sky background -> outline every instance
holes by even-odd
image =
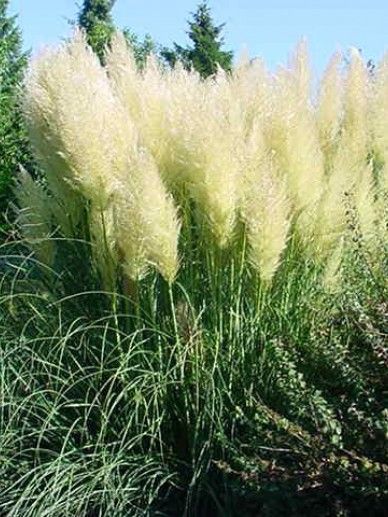
[[[237,56],[242,50],[247,49],[251,57],[260,56],[273,68],[287,61],[287,56],[301,37],[307,38],[315,70],[319,73],[323,70],[331,54],[338,49],[346,51],[351,45],[361,49],[366,59],[379,60],[388,48],[388,0],[209,0],[216,23],[226,22],[225,35],[226,48],[234,50]],[[148,33],[159,43],[169,46],[175,41],[181,44],[187,43],[187,20],[198,4],[198,0],[117,0],[112,14],[118,27],[129,27],[141,37]],[[46,45],[56,43],[71,33],[69,20],[75,20],[82,0],[10,0],[10,13],[18,14],[26,48],[32,48],[34,52]]]

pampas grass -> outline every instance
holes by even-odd
[[[103,68],[89,49],[81,32],[69,41],[32,59],[25,83],[24,110],[34,151],[42,169],[36,178],[22,171],[16,187],[18,220],[8,241],[0,245],[0,514],[31,516],[215,515],[311,513],[311,507],[348,514],[349,495],[358,494],[354,508],[363,500],[368,512],[385,480],[386,419],[384,393],[386,370],[386,201],[387,191],[386,60],[371,74],[356,51],[348,64],[337,54],[315,89],[305,43],[299,45],[287,67],[271,73],[261,61],[243,57],[230,75],[221,70],[206,80],[179,65],[167,70],[153,55],[139,72],[123,36],[114,37]]]
[[[316,103],[305,41],[299,45],[287,67],[271,75],[260,61],[243,59],[231,75],[219,70],[214,77],[202,80],[196,72],[184,70],[180,64],[168,71],[152,55],[142,71],[137,70],[134,58],[123,37],[117,34],[107,55],[105,70],[87,46],[82,33],[77,33],[72,40],[56,50],[47,51],[32,61],[25,85],[25,112],[33,144],[46,176],[48,204],[56,202],[65,207],[72,220],[73,236],[79,236],[82,204],[89,214],[89,231],[82,236],[90,239],[96,251],[96,262],[104,277],[119,278],[121,272],[137,282],[153,267],[171,284],[176,277],[180,265],[189,254],[185,248],[178,252],[180,231],[187,234],[195,224],[197,237],[212,249],[229,249],[232,256],[242,241],[240,235],[247,231],[251,266],[266,283],[275,275],[290,238],[297,238],[306,254],[318,263],[325,262],[346,235],[348,207],[355,212],[361,234],[370,242],[377,233],[377,210],[386,187],[386,148],[385,99],[387,67],[384,59],[374,78],[369,74],[358,51],[351,50],[349,65],[341,67],[340,53],[333,57],[322,79]],[[56,220],[63,235],[69,236],[69,226]],[[21,207],[29,203],[25,196],[19,195]]]
[[[90,214],[90,234],[95,246],[98,266],[105,277],[106,260],[99,260],[104,254],[100,249],[104,247],[113,260],[120,250],[125,270],[132,278],[141,279],[149,264],[153,264],[170,282],[174,278],[177,267],[177,238],[179,230],[175,209],[170,198],[164,188],[150,154],[141,144],[137,129],[110,85],[110,80],[94,54],[87,46],[83,34],[77,33],[71,42],[63,46],[56,52],[49,52],[37,58],[32,64],[26,81],[25,110],[32,141],[48,178],[54,175],[54,183],[70,187],[82,195]],[[60,196],[60,189],[53,187],[54,194]],[[49,156],[45,158],[45,149]]]

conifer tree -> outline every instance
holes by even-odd
[[[21,163],[28,168],[31,159],[28,149],[28,143],[21,113],[19,90],[27,62],[27,54],[23,52],[21,32],[17,24],[16,16],[9,16],[7,12],[9,5],[9,0],[0,0],[0,227],[4,222],[4,211],[10,199],[12,188],[12,180],[15,176]]]
[[[137,65],[139,69],[143,69],[146,63],[148,56],[152,53],[157,55],[158,51],[158,47],[151,36],[147,33],[142,41],[131,29],[126,28],[123,32],[125,37],[133,52]]]
[[[107,45],[109,45],[111,38],[115,30],[113,19],[111,13],[115,0],[84,0],[84,2],[78,17],[78,25],[85,30],[88,42],[103,63],[104,60],[104,55]]]
[[[203,78],[215,74],[218,65],[229,72],[232,66],[233,52],[222,50],[224,40],[221,34],[225,24],[215,25],[211,15],[211,11],[206,1],[203,1],[198,7],[196,12],[192,13],[193,19],[188,22],[189,26],[188,36],[194,45],[187,47],[183,47],[175,43],[173,50],[165,48],[161,53],[164,58],[170,65],[174,65],[176,61],[180,60],[186,68],[193,68],[199,72]]]
[[[99,57],[101,62],[104,63],[104,56],[106,48],[108,47],[112,36],[116,29],[111,12],[116,0],[85,0],[78,17],[78,25],[85,30],[87,37],[87,41]],[[140,68],[143,67],[148,55],[156,50],[156,46],[151,37],[147,34],[142,42],[132,30],[127,28],[123,31],[129,45],[132,47],[136,61]]]

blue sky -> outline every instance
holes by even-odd
[[[225,39],[228,47],[237,53],[246,47],[251,56],[262,56],[271,67],[286,62],[288,54],[301,37],[307,38],[315,69],[319,72],[323,69],[330,55],[337,49],[345,50],[351,46],[361,48],[365,57],[378,60],[388,48],[388,0],[208,0],[217,22],[226,22]],[[184,44],[187,40],[185,32],[187,27],[186,20],[198,4],[198,0],[117,0],[113,12],[118,27],[130,27],[141,36],[149,32],[157,42],[168,46],[174,41]],[[19,23],[22,29],[26,48],[37,50],[43,46],[57,42],[70,33],[68,20],[76,19],[77,5],[83,0],[10,0],[10,12],[19,14]]]

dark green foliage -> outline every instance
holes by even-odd
[[[174,49],[172,50],[166,48],[162,50],[161,54],[170,65],[174,65],[177,61],[181,61],[187,68],[193,68],[199,72],[201,76],[205,78],[215,74],[218,66],[229,72],[232,66],[233,52],[222,50],[224,39],[220,36],[225,24],[215,25],[211,16],[210,9],[206,1],[200,4],[197,10],[193,15],[193,20],[188,22],[189,28],[188,35],[194,45],[186,48],[174,43]]]
[[[135,59],[137,64],[140,69],[143,69],[146,63],[148,56],[152,53],[157,54],[157,45],[149,34],[146,34],[143,40],[139,39],[139,38],[134,32],[127,28],[123,31],[124,35],[128,42],[134,54]]]
[[[20,31],[16,23],[16,17],[7,16],[8,0],[0,0],[0,226],[4,225],[4,212],[10,199],[12,187],[12,179],[16,176],[20,163],[29,168],[31,158],[28,149],[28,145],[19,103],[19,89],[27,62],[27,55],[22,50],[22,40]]]
[[[78,25],[85,30],[89,44],[99,57],[101,62],[104,63],[104,56],[107,48],[116,29],[111,12],[116,0],[85,0],[78,17]],[[129,44],[133,50],[136,61],[139,67],[143,67],[148,55],[152,52],[156,50],[156,45],[149,34],[142,40],[132,31],[128,28],[123,31]]]
[[[99,57],[102,63],[104,60],[104,56],[106,48],[110,42],[115,29],[111,13],[115,0],[85,0],[78,17],[78,25],[85,30],[87,36],[87,40],[89,44]]]

